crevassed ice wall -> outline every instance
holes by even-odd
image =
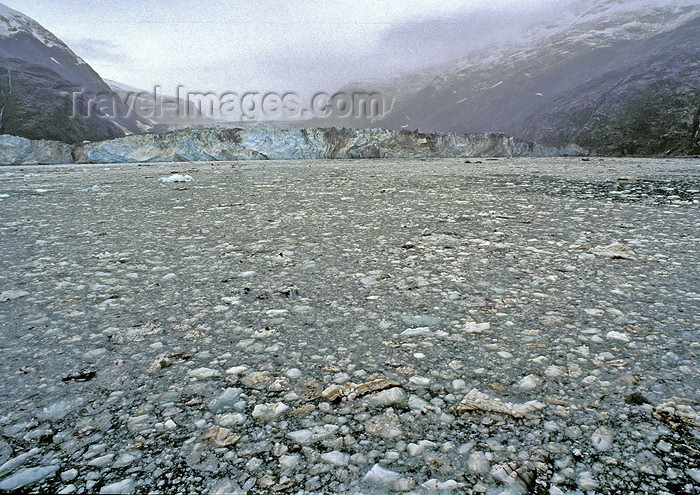
[[[586,151],[574,145],[563,148],[548,148],[500,134],[491,133],[462,135],[454,134],[427,134],[379,129],[293,128],[286,129],[252,127],[248,128],[197,128],[180,130],[162,134],[135,135],[117,139],[72,146],[62,143],[46,141],[34,141],[7,135],[0,136],[0,164],[82,163],[128,163],[149,162],[266,160],[384,158],[416,158],[554,156],[584,155]]]

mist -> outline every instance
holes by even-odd
[[[563,25],[573,16],[580,15],[593,4],[582,0],[488,1],[415,0],[411,2],[341,1],[332,3],[287,0],[280,2],[224,1],[182,2],[175,6],[163,0],[146,5],[112,0],[104,2],[73,1],[17,0],[8,4],[34,18],[62,39],[103,77],[146,89],[159,85],[170,94],[179,84],[195,90],[220,91],[294,91],[301,94],[335,90],[353,81],[374,82],[466,56],[477,51],[494,49],[518,42],[541,28]],[[622,9],[639,5],[640,1],[611,1],[603,4]],[[647,4],[670,3],[642,0]]]

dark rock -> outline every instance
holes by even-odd
[[[5,8],[0,13],[0,25],[6,32],[0,39],[0,134],[10,134],[33,139],[43,139],[74,143],[86,140],[98,140],[122,137],[129,133],[142,133],[151,122],[141,122],[127,115],[127,109],[123,102],[88,64],[81,59],[63,42],[32,19],[16,11]],[[88,117],[89,98],[98,96],[111,104],[112,115],[101,115],[99,111]],[[74,112],[73,92],[83,92],[85,96],[76,100],[76,112]]]
[[[649,400],[639,392],[634,392],[626,397],[625,402],[631,405],[635,405],[652,404]]]

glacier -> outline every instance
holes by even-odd
[[[116,139],[72,145],[48,141],[33,141],[9,135],[0,136],[0,164],[109,163],[195,162],[210,161],[348,159],[373,158],[444,158],[585,156],[587,151],[575,145],[560,147],[548,147],[497,133],[467,134],[439,133],[426,134],[417,132],[370,129],[244,127],[239,128],[214,127],[184,129],[162,134],[133,135]]]
[[[40,140],[32,140],[16,136],[8,135],[0,135],[0,164],[13,165],[38,164],[51,164],[72,163],[73,159],[72,154],[73,146],[61,142]]]

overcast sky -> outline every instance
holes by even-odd
[[[204,0],[152,0],[147,2],[130,0],[2,0],[5,4],[32,17],[62,39],[104,77],[145,89],[159,83],[167,93],[181,83],[191,90],[238,91],[332,91],[350,81],[379,78],[461,56],[471,48],[512,40],[534,23],[556,19],[574,4],[587,3],[591,0]]]

